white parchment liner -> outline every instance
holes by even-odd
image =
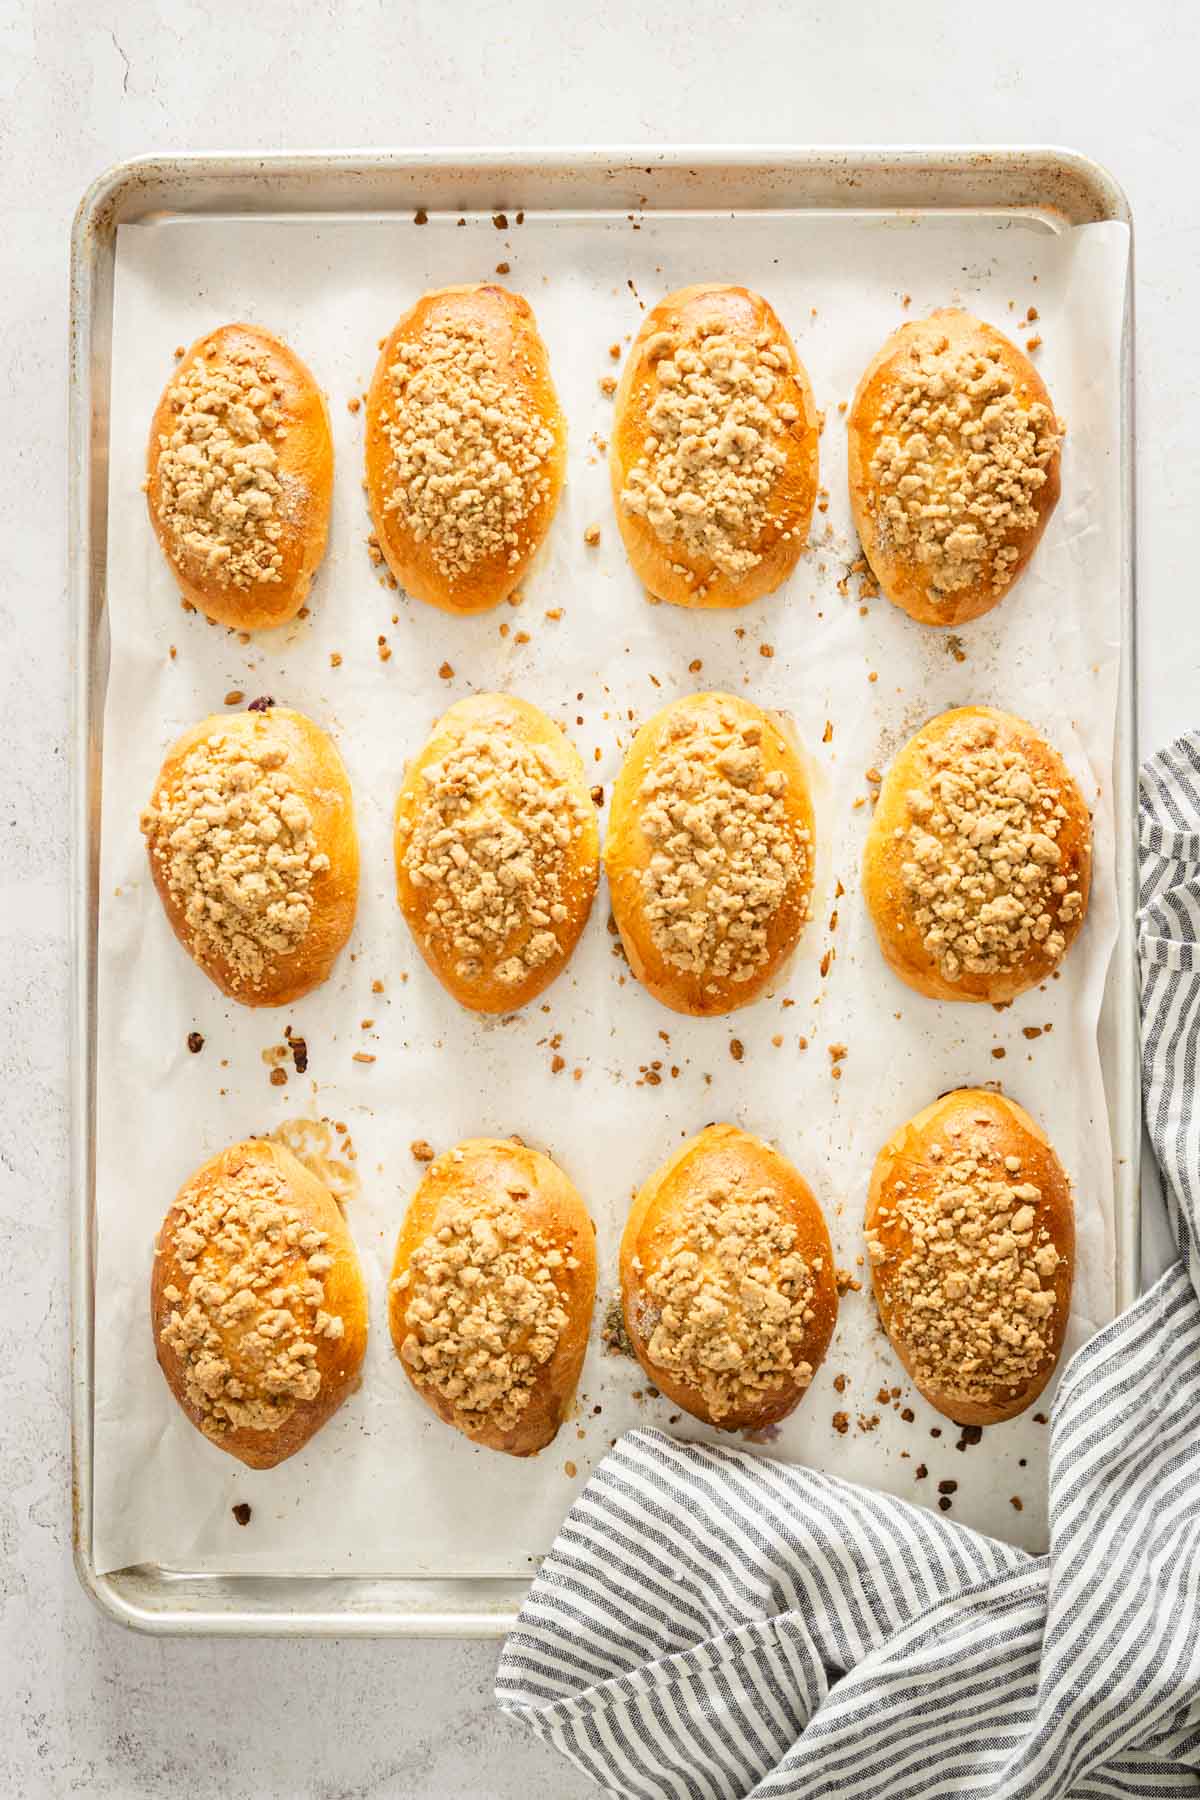
[[[765,1451],[934,1504],[938,1479],[954,1479],[953,1517],[1035,1548],[1043,1544],[1046,1428],[1027,1415],[957,1454],[958,1432],[914,1396],[878,1327],[862,1257],[861,1214],[873,1154],[894,1126],[948,1087],[996,1080],[1046,1124],[1076,1185],[1079,1249],[1071,1348],[1113,1313],[1112,1168],[1095,1028],[1116,925],[1111,788],[1119,633],[1119,366],[1128,236],[1115,224],[1058,234],[1028,218],[761,215],[595,218],[430,220],[183,220],[120,228],[115,293],[108,589],[112,652],[104,741],[98,1056],[95,1553],[99,1571],[144,1561],[181,1569],[519,1575],[547,1547],[568,1504],[614,1436],[636,1421],[707,1435],[646,1391],[638,1366],[602,1350],[598,1332],[629,1195],[684,1136],[724,1118],[773,1139],[799,1165],[826,1209],[840,1263],[864,1283],[844,1298],[832,1351],[805,1401]],[[390,817],[405,761],[449,702],[473,690],[508,689],[537,702],[569,730],[606,795],[637,723],[677,694],[722,687],[791,714],[811,766],[820,847],[815,919],[773,997],[725,1020],[688,1021],[653,1004],[615,956],[604,887],[573,963],[546,996],[511,1023],[485,1022],[460,1010],[423,967],[393,902]],[[362,1389],[302,1453],[272,1472],[251,1473],[202,1440],[173,1403],[154,1361],[146,1301],[154,1233],[183,1178],[223,1145],[301,1115],[342,1121],[352,1137],[361,1187],[347,1207],[369,1285],[373,1331]],[[647,605],[619,547],[602,453],[612,406],[599,387],[648,306],[670,288],[710,277],[743,282],[766,293],[793,335],[827,419],[821,451],[828,510],[815,516],[812,548],[782,591],[741,611],[703,614]],[[570,426],[569,488],[521,607],[458,621],[387,590],[368,560],[361,478],[362,417],[346,405],[368,383],[379,339],[425,287],[492,277],[499,261],[535,307]],[[970,701],[1026,715],[1063,750],[1096,813],[1095,879],[1089,921],[1060,978],[1003,1011],[923,1001],[884,969],[859,893],[858,864],[870,816],[866,779],[928,715]],[[1041,336],[1038,364],[1068,425],[1062,500],[1031,569],[998,610],[959,632],[962,654],[885,603],[838,591],[852,556],[842,414],[862,367],[897,322],[958,301],[1019,337]],[[409,1390],[387,1338],[384,1289],[399,1219],[420,1173],[409,1144],[512,1132],[551,1151],[579,1185],[598,1226],[601,1300],[576,1412],[542,1456],[522,1463],[476,1449],[437,1421]],[[190,963],[169,932],[147,874],[138,820],[168,742],[236,690],[293,704],[331,729],[350,767],[364,855],[359,923],[327,986],[280,1014],[231,1006]],[[176,347],[224,320],[246,318],[285,335],[328,390],[338,462],[332,540],[307,620],[251,642],[185,613],[147,522],[141,484],[147,425]],[[263,1057],[289,1024],[308,1041],[309,1073],[273,1088]],[[836,1082],[827,1051],[849,1046]],[[240,1500],[253,1507],[245,1530],[230,1514]]]

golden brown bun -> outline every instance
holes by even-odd
[[[354,1245],[341,1211],[327,1188],[284,1147],[268,1139],[237,1143],[209,1160],[185,1184],[175,1205],[166,1216],[156,1241],[151,1283],[151,1321],[158,1361],[173,1395],[192,1423],[213,1443],[253,1469],[272,1468],[301,1449],[359,1385],[368,1329],[366,1290]],[[285,1419],[271,1429],[242,1425],[216,1430],[205,1411],[188,1396],[185,1363],[163,1335],[175,1305],[165,1295],[169,1287],[186,1296],[190,1278],[182,1266],[176,1236],[186,1220],[178,1205],[185,1198],[219,1193],[239,1171],[256,1166],[277,1172],[286,1184],[286,1203],[307,1225],[327,1235],[324,1250],[332,1265],[323,1275],[322,1310],[343,1322],[341,1337],[311,1332],[315,1311],[296,1292],[309,1275],[304,1256],[297,1251],[279,1277],[288,1297],[284,1303],[314,1342],[321,1385],[312,1400],[298,1399]],[[243,1330],[235,1325],[222,1333],[222,1353],[249,1392],[258,1392],[259,1364],[242,1349]],[[200,1270],[209,1280],[224,1282],[231,1261],[210,1243],[200,1259]]]
[[[945,1095],[903,1125],[879,1152],[872,1175],[865,1221],[867,1233],[879,1239],[887,1260],[872,1263],[872,1282],[881,1320],[900,1361],[930,1404],[956,1423],[984,1425],[1000,1422],[1024,1411],[1044,1389],[1057,1364],[1067,1328],[1074,1266],[1074,1210],[1069,1180],[1044,1132],[1019,1105],[993,1091],[961,1088]],[[1042,1191],[1035,1209],[1037,1243],[1051,1243],[1061,1259],[1053,1275],[1054,1309],[1046,1328],[1048,1348],[1035,1373],[1019,1386],[997,1384],[986,1402],[933,1388],[918,1377],[908,1318],[893,1289],[900,1261],[911,1252],[911,1229],[894,1209],[898,1195],[921,1192],[953,1148],[952,1127],[964,1134],[979,1130],[999,1158],[1018,1157],[1021,1168],[1011,1179],[1032,1183]],[[931,1146],[937,1145],[943,1154],[931,1159]],[[986,1256],[986,1244],[979,1244],[979,1255]]]
[[[854,521],[867,560],[886,597],[920,623],[951,627],[987,613],[1005,595],[1030,561],[1060,494],[1061,451],[1056,451],[1045,466],[1046,481],[1033,495],[1036,524],[1009,532],[1003,541],[1019,552],[998,582],[985,572],[974,584],[942,595],[933,588],[928,569],[909,556],[895,554],[881,535],[875,511],[880,494],[870,473],[883,406],[896,397],[896,371],[912,355],[948,343],[952,350],[1000,350],[1002,365],[1013,379],[1016,397],[1025,411],[1039,402],[1054,413],[1049,393],[1029,358],[998,330],[959,308],[938,309],[927,319],[903,324],[889,337],[861,376],[847,419],[849,492]]]
[[[268,709],[210,716],[183,734],[169,749],[155,784],[154,796],[178,781],[188,753],[215,732],[252,744],[274,743],[288,752],[284,768],[309,809],[317,850],[329,858],[328,867],[313,876],[309,894],[312,921],[296,949],[271,961],[261,986],[254,986],[222,956],[198,955],[182,906],[168,884],[165,862],[166,847],[157,834],[148,835],[147,844],[152,877],[171,926],[183,947],[224,993],[248,1007],[288,1005],[326,980],[353,927],[357,905],[359,854],[351,791],[344,764],[331,738],[308,717],[291,709],[272,705]]]
[[[326,548],[333,489],[333,447],[326,400],[303,361],[281,340],[259,327],[231,323],[203,336],[191,346],[169,379],[152,421],[147,460],[147,495],[151,521],[183,596],[209,618],[236,629],[252,631],[278,626],[293,618],[304,603]],[[178,553],[160,516],[161,496],[158,469],[161,452],[160,437],[171,430],[175,411],[169,394],[182,373],[213,350],[219,356],[242,350],[263,359],[283,391],[277,403],[285,434],[271,443],[279,458],[278,473],[288,497],[279,547],[283,557],[279,581],[258,581],[244,588],[217,579],[196,556]]]
[[[515,1011],[542,992],[562,970],[571,955],[587,921],[598,882],[599,834],[581,757],[561,729],[535,705],[509,694],[476,694],[453,704],[438,722],[424,747],[407,769],[397,803],[395,818],[395,851],[398,901],[407,923],[429,967],[459,1003],[474,1011],[493,1014]],[[583,822],[566,855],[561,898],[567,915],[550,926],[558,945],[557,953],[517,983],[500,981],[495,971],[520,951],[538,928],[526,918],[497,948],[480,956],[480,974],[471,977],[459,973],[457,955],[427,927],[431,909],[441,893],[437,886],[415,887],[403,858],[422,807],[422,771],[443,758],[472,731],[481,729],[493,737],[506,736],[545,752],[579,804]]]
[[[653,597],[682,606],[712,608],[737,607],[774,591],[792,571],[807,542],[818,485],[819,422],[807,373],[786,330],[766,300],[746,288],[719,283],[704,283],[680,289],[664,298],[647,316],[631,348],[617,391],[609,457],[616,519],[633,569]],[[765,521],[752,539],[740,547],[759,553],[761,560],[740,577],[732,578],[705,556],[689,551],[681,542],[665,543],[646,519],[629,513],[620,500],[630,472],[645,448],[650,411],[658,394],[656,340],[663,331],[693,338],[699,325],[718,319],[725,330],[752,342],[765,330],[773,345],[785,351],[791,366],[780,395],[796,407],[799,416],[788,425],[781,421],[772,439],[787,457],[772,485]]]
[[[483,1447],[522,1457],[535,1454],[554,1438],[571,1404],[586,1352],[596,1285],[595,1231],[582,1200],[567,1176],[549,1157],[514,1140],[469,1139],[432,1161],[410,1204],[401,1227],[389,1286],[389,1320],[394,1347],[415,1390],[440,1418]],[[409,1333],[409,1308],[426,1285],[415,1279],[403,1292],[396,1283],[409,1272],[413,1254],[438,1228],[448,1209],[484,1210],[497,1201],[509,1201],[518,1211],[524,1232],[539,1235],[560,1252],[563,1260],[552,1278],[567,1319],[552,1354],[537,1370],[526,1404],[512,1425],[502,1426],[487,1411],[465,1415],[432,1381],[419,1378],[403,1354]]]
[[[807,779],[787,723],[744,699],[722,693],[704,692],[680,698],[656,714],[638,730],[614,786],[604,856],[614,914],[631,970],[657,1000],[676,1011],[699,1016],[716,1016],[748,1005],[777,974],[794,949],[808,916],[813,874],[813,814]],[[668,743],[672,722],[680,714],[692,714],[702,721],[731,715],[735,722],[756,721],[762,725],[763,777],[779,770],[786,777],[785,808],[794,833],[807,832],[805,869],[791,885],[767,926],[767,958],[748,980],[676,967],[654,943],[642,880],[654,853],[642,825],[641,786]]]
[[[1025,721],[992,708],[963,707],[942,714],[927,723],[898,753],[885,776],[866,844],[863,869],[863,889],[884,957],[898,976],[918,992],[934,999],[997,1003],[1008,1001],[1048,978],[1068,952],[1085,918],[1090,888],[1092,837],[1090,815],[1077,785],[1059,754]],[[1049,952],[1047,942],[1033,943],[1011,968],[990,972],[964,972],[952,981],[945,976],[916,926],[900,869],[908,856],[902,834],[910,822],[907,798],[912,791],[928,791],[931,774],[929,749],[955,739],[964,727],[977,720],[992,720],[998,729],[998,746],[1019,749],[1037,778],[1053,789],[1066,813],[1056,841],[1061,853],[1060,873],[1077,882],[1082,901],[1074,918],[1059,927],[1066,946],[1058,955]]]
[[[467,614],[489,609],[507,598],[520,584],[545,537],[559,502],[566,469],[566,424],[551,377],[548,355],[528,300],[495,284],[445,287],[425,294],[400,320],[382,346],[366,405],[366,480],[368,503],[377,540],[392,574],[407,593],[450,613]],[[548,463],[549,493],[535,502],[518,526],[517,559],[511,560],[507,546],[480,560],[462,575],[451,578],[437,565],[429,539],[419,542],[399,510],[387,506],[396,488],[394,456],[385,429],[393,401],[389,373],[400,343],[418,341],[428,324],[453,320],[469,323],[483,332],[496,375],[552,434],[555,442]]]
[[[683,1247],[681,1211],[693,1197],[714,1185],[739,1185],[748,1195],[769,1187],[781,1220],[795,1227],[795,1248],[809,1265],[814,1291],[804,1340],[795,1346],[794,1365],[807,1363],[814,1373],[828,1349],[838,1312],[835,1264],[828,1231],[818,1203],[798,1171],[777,1150],[734,1125],[713,1124],[683,1145],[641,1188],[631,1207],[620,1245],[620,1278],[625,1325],[643,1369],[670,1401],[702,1420],[729,1430],[758,1430],[777,1422],[794,1410],[813,1379],[807,1371],[766,1392],[757,1404],[748,1403],[715,1417],[701,1388],[653,1361],[648,1347],[660,1317],[659,1308],[646,1291],[646,1283],[666,1256]]]

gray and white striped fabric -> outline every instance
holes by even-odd
[[[903,1502],[739,1450],[680,1444],[655,1430],[628,1433],[603,1462],[570,1512],[503,1650],[496,1683],[499,1705],[569,1757],[611,1794],[648,1800],[813,1797],[1157,1797],[1200,1792],[1200,1110],[1193,1107],[1200,1036],[1200,735],[1182,739],[1145,766],[1141,784],[1140,945],[1145,1115],[1164,1177],[1181,1260],[1129,1311],[1096,1336],[1067,1368],[1051,1416],[1049,1554],[1034,1558]]]

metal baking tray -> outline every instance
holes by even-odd
[[[69,456],[70,585],[75,618],[71,1060],[73,1540],[79,1580],[106,1614],[130,1626],[154,1633],[499,1637],[513,1625],[525,1588],[523,1580],[201,1575],[144,1565],[98,1575],[92,1554],[95,1060],[97,1053],[96,978],[101,752],[109,647],[105,596],[112,310],[117,225],[161,216],[411,214],[417,209],[480,212],[837,211],[908,216],[937,212],[1025,214],[1056,230],[1103,220],[1133,225],[1126,197],[1105,170],[1073,152],[1048,148],[634,148],[588,150],[325,152],[270,156],[193,154],[134,159],[99,176],[80,203],[72,235]],[[1139,1291],[1141,1129],[1135,948],[1137,745],[1136,731],[1133,436],[1133,298],[1129,298],[1123,344],[1121,458],[1123,496],[1122,655],[1114,781],[1120,925],[1099,1028],[1114,1147],[1117,1302],[1123,1308]]]

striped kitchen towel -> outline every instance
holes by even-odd
[[[1164,1179],[1181,1260],[1133,1307],[1078,1352],[1064,1373],[1050,1423],[1050,1553],[1035,1558],[898,1500],[739,1450],[678,1443],[658,1431],[629,1432],[601,1464],[568,1516],[500,1656],[498,1703],[571,1758],[609,1794],[649,1800],[934,1797],[1158,1797],[1200,1793],[1200,1107],[1193,1106],[1200,1039],[1200,733],[1153,758],[1141,775],[1139,924],[1145,1115]]]

